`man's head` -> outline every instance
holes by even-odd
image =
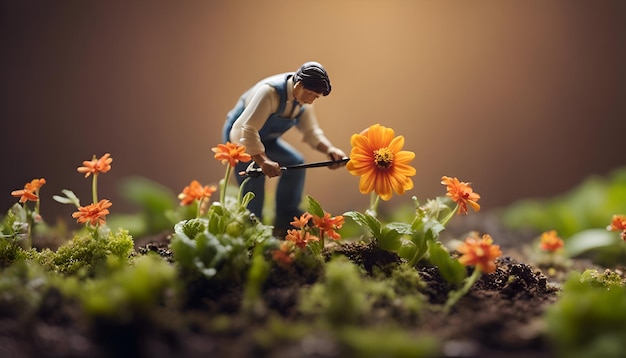
[[[321,64],[314,62],[306,62],[297,70],[293,77],[295,83],[301,82],[304,88],[319,94],[326,96],[331,92],[331,84],[327,73]]]

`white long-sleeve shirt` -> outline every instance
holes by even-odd
[[[244,110],[234,123],[230,132],[231,141],[246,146],[246,152],[253,155],[265,152],[265,148],[259,135],[259,131],[271,115],[277,112],[280,107],[280,96],[276,89],[267,83],[285,77],[286,74],[278,74],[267,78],[259,82],[244,95]],[[318,124],[317,118],[312,104],[297,105],[294,109],[293,79],[289,76],[286,87],[286,103],[283,113],[278,113],[283,118],[294,118],[301,114],[296,126],[303,136],[303,140],[315,149],[321,143],[331,146]],[[300,114],[300,106],[302,106],[302,113]]]

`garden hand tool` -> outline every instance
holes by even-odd
[[[281,171],[303,169],[321,167],[326,167],[330,166],[334,164],[342,163],[346,163],[350,160],[347,156],[339,160],[332,160],[316,162],[285,166],[280,167]],[[245,171],[238,172],[240,176],[256,177],[264,175],[260,167],[254,167],[255,163],[252,162]]]

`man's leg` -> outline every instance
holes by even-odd
[[[276,194],[276,214],[274,222],[275,229],[284,230],[290,228],[290,224],[294,216],[300,216],[303,211],[299,208],[302,197],[305,180],[305,170],[300,169],[296,170],[287,170],[282,172],[277,185]],[[304,158],[296,149],[281,139],[278,139],[275,144],[270,147],[266,146],[266,152],[271,159],[277,162],[282,166],[296,165],[304,163]]]

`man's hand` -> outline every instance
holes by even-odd
[[[280,164],[276,162],[269,159],[264,153],[260,153],[252,156],[252,158],[256,164],[260,167],[264,175],[271,178],[272,177],[280,176],[281,174]]]
[[[339,161],[345,157],[346,157],[345,153],[340,149],[332,146],[328,148],[326,153],[330,159],[330,160],[335,161]],[[336,169],[341,167],[345,165],[347,163],[343,162],[338,162],[338,163],[330,165],[329,168],[332,169]]]

